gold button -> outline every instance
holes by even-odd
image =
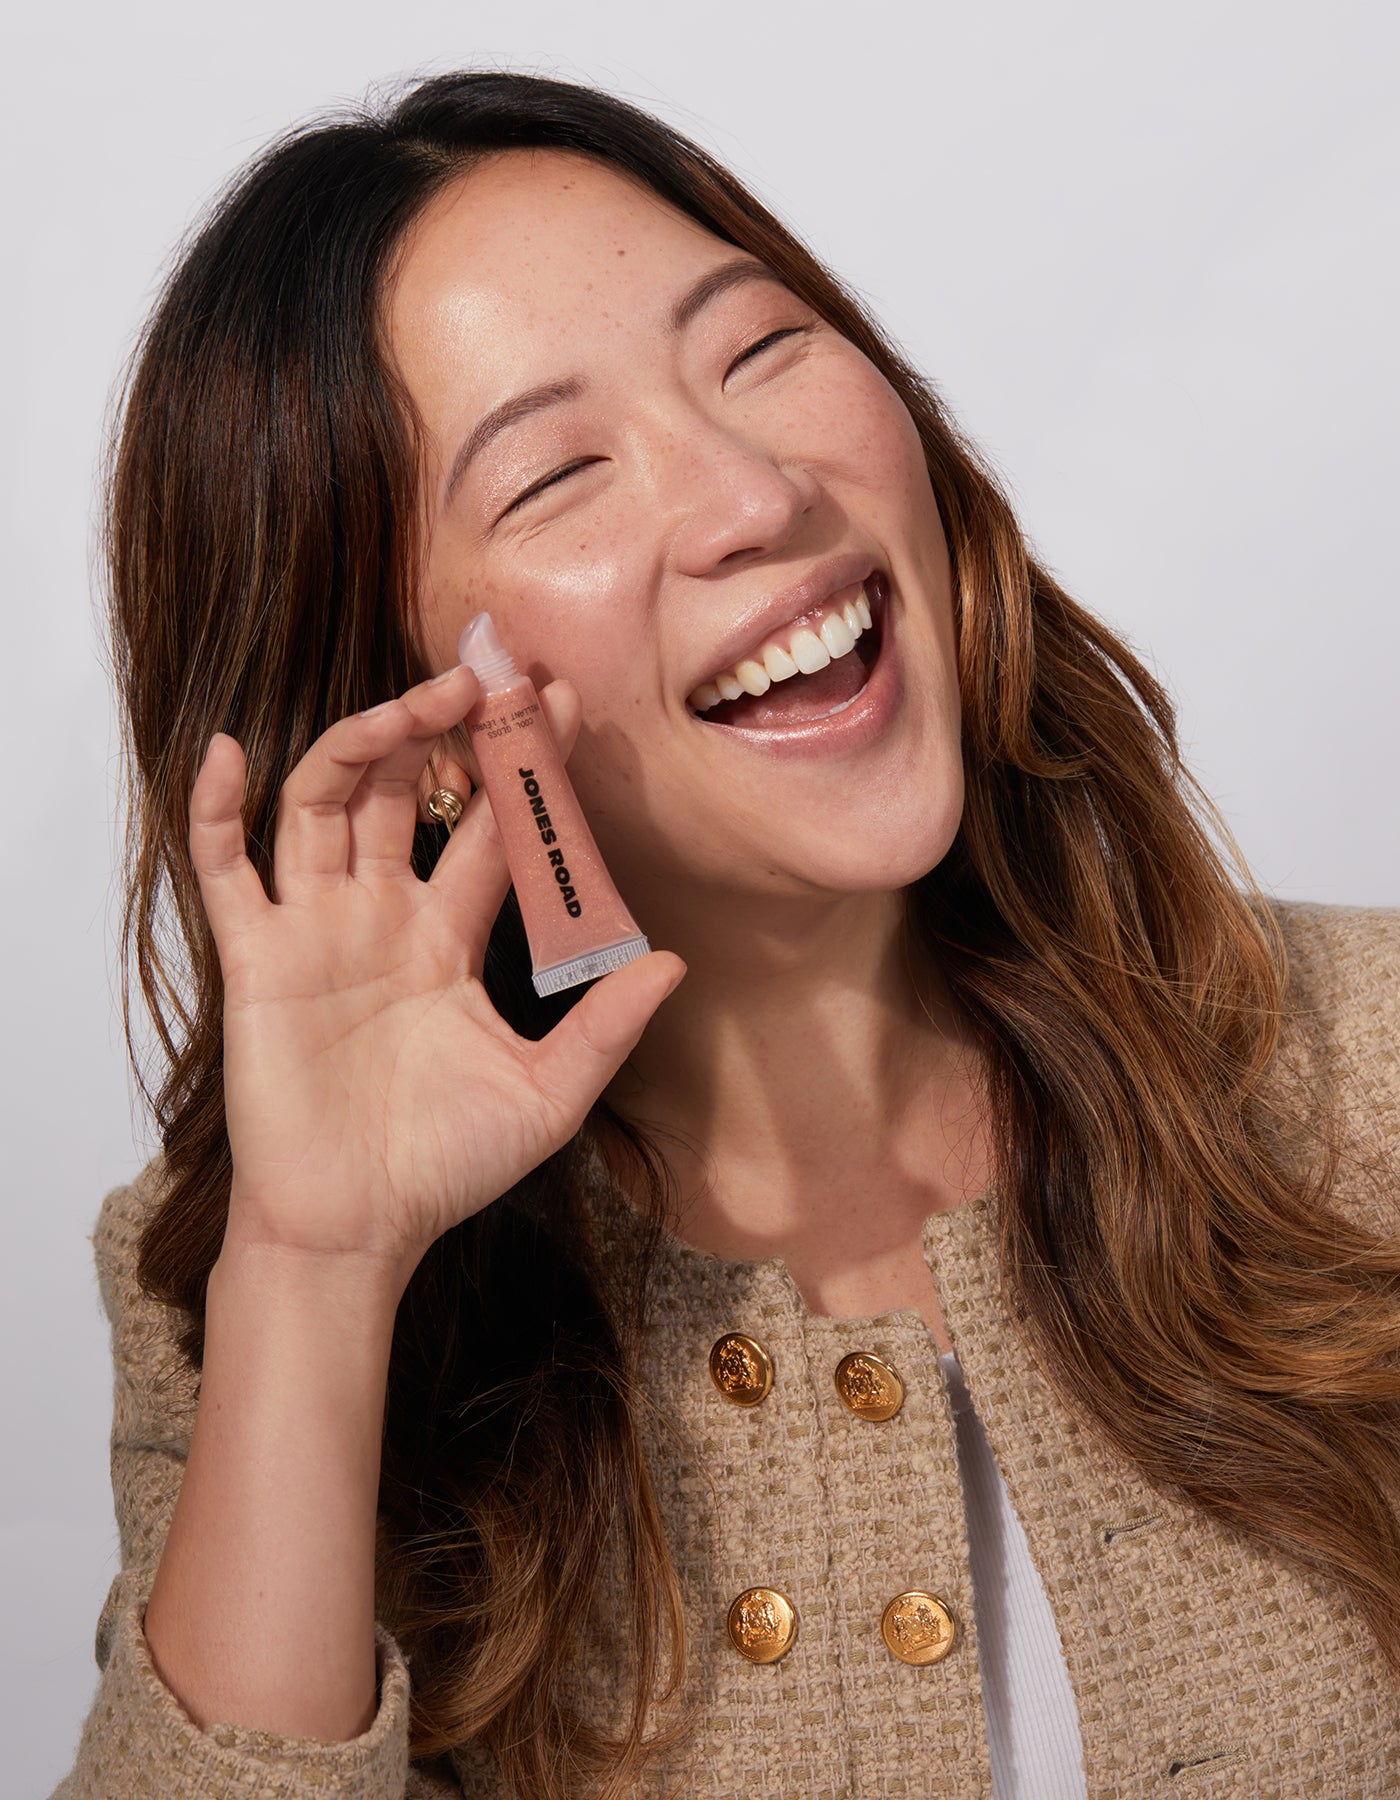
[[[711,1376],[720,1392],[735,1405],[755,1406],[764,1399],[772,1388],[774,1376],[773,1362],[768,1352],[759,1342],[743,1334],[729,1333],[717,1340],[710,1353],[709,1364]]]
[[[729,1610],[727,1628],[731,1642],[741,1656],[754,1663],[766,1664],[778,1661],[790,1650],[796,1638],[798,1625],[796,1612],[787,1598],[778,1591],[761,1587],[747,1589],[737,1597]]]
[[[956,1619],[949,1607],[932,1593],[911,1589],[898,1595],[888,1603],[882,1618],[881,1629],[885,1644],[897,1658],[912,1665],[925,1666],[941,1661],[953,1647],[957,1632]]]
[[[845,1356],[835,1370],[835,1384],[840,1398],[848,1408],[860,1418],[873,1422],[882,1422],[894,1416],[901,1407],[904,1396],[903,1383],[896,1371],[881,1359],[869,1353],[859,1352]]]

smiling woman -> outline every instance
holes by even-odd
[[[1395,1205],[1400,917],[1268,904],[1222,861],[1154,680],[1032,557],[1003,494],[936,398],[840,284],[733,178],[667,128],[600,92],[520,76],[461,73],[276,144],[218,204],[171,279],[135,359],[111,475],[108,544],[115,658],[128,720],[133,802],[127,942],[167,1060],[152,1092],[164,1155],[104,1205],[96,1242],[119,1374],[112,1460],[124,1559],[98,1634],[103,1677],[64,1796],[576,1796],[956,1794],[963,1800],[1252,1793],[1382,1800],[1400,1783],[1400,1260]],[[482,690],[455,646],[486,610],[534,684],[599,848],[652,951],[585,989],[538,997],[504,852],[470,749]]]

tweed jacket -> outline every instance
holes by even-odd
[[[658,1769],[645,1794],[783,1800],[912,1795],[992,1800],[966,1531],[948,1392],[930,1334],[914,1310],[854,1321],[811,1315],[781,1262],[729,1263],[670,1240],[663,1250],[646,1373],[657,1420],[648,1444],[689,1619],[688,1697],[696,1703],[696,1735]],[[1078,1707],[1088,1794],[1095,1800],[1389,1800],[1400,1795],[1400,1688],[1345,1594],[1155,1490],[1067,1409],[1037,1368],[1003,1299],[988,1200],[928,1220],[923,1244],[961,1364],[1049,1596]],[[135,1796],[374,1800],[507,1799],[488,1761],[470,1746],[429,1766],[409,1766],[407,1713],[411,1673],[390,1635],[379,1629],[380,1705],[370,1730],[351,1743],[318,1744],[227,1725],[196,1726],[155,1674],[142,1631],[143,1606],[177,1493],[196,1406],[196,1384],[173,1350],[169,1318],[136,1290],[133,1261],[153,1176],[106,1199],[95,1237],[102,1292],[113,1325],[116,1378],[112,1468],[123,1564],[98,1625],[99,1687],[61,1800],[135,1800]],[[1309,1081],[1335,1085],[1352,1135],[1396,1165],[1400,1139],[1400,912],[1287,905],[1279,909],[1290,954],[1290,1034]],[[890,1600],[909,1591],[933,1595],[956,1626],[952,1649],[935,1662],[904,1661],[881,1632]],[[731,1641],[732,1603],[749,1589],[767,1589],[792,1603],[797,1637],[780,1661],[748,1661]],[[767,1349],[775,1379],[758,1404],[732,1404],[710,1373],[711,1348],[738,1332]],[[845,1356],[875,1355],[904,1385],[903,1406],[884,1421],[854,1413],[832,1377]],[[616,1689],[605,1594],[595,1641],[579,1648],[581,1702],[605,1712]],[[1400,1237],[1399,1177],[1339,1190],[1339,1202]],[[630,1213],[599,1181],[598,1217],[625,1255]],[[746,1616],[751,1640],[776,1629],[763,1601]],[[904,1650],[919,1651],[918,1609]]]

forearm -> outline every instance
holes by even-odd
[[[356,1736],[370,1724],[375,1709],[374,1560],[381,1435],[396,1291],[373,1267],[349,1260],[230,1243],[210,1275],[201,1399],[184,1480],[146,1614],[146,1635],[157,1670],[193,1717],[332,1742]]]

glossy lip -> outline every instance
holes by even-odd
[[[683,692],[688,695],[716,674],[724,672],[755,653],[771,637],[783,629],[796,625],[807,614],[816,612],[839,593],[868,581],[878,565],[866,554],[851,551],[819,562],[803,579],[751,605],[715,647],[707,670],[689,681]]]
[[[709,721],[704,715],[690,715],[711,732],[722,733],[745,747],[774,756],[853,751],[875,742],[891,724],[903,701],[904,685],[891,614],[889,582],[880,574],[871,583],[869,593],[880,642],[877,658],[860,693],[840,711],[778,733]]]

